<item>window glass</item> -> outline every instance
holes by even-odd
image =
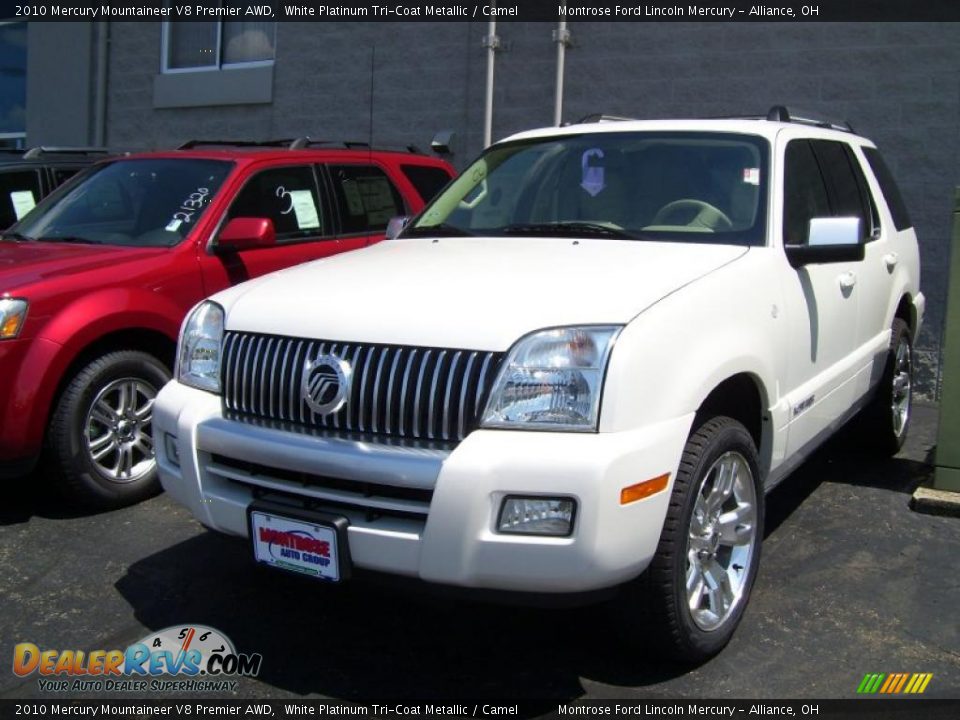
[[[228,218],[241,217],[268,218],[274,223],[278,241],[293,241],[330,234],[329,225],[318,196],[314,169],[310,166],[296,166],[265,170],[253,176],[242,189],[228,211]]]
[[[0,24],[0,100],[0,138],[13,139],[25,132],[26,104],[27,48],[27,22],[9,22]]]
[[[832,215],[836,217],[856,217],[860,218],[861,236],[868,237],[872,230],[872,218],[869,201],[864,195],[865,183],[861,177],[856,177],[860,172],[859,168],[852,165],[844,143],[814,139],[811,143],[818,158],[823,175],[832,192],[831,199]]]
[[[272,22],[223,22],[223,44],[222,63],[226,64],[272,60],[275,56],[275,30],[276,24]]]
[[[0,229],[9,227],[27,214],[41,198],[41,191],[38,172],[30,171],[0,172]]]
[[[808,240],[809,222],[814,217],[829,217],[831,213],[827,193],[818,164],[808,141],[796,140],[789,143],[786,150],[785,159],[784,218],[784,244],[806,244]]]
[[[276,22],[238,22],[226,21],[204,22],[176,22],[164,21],[164,32],[166,52],[164,70],[219,68],[228,65],[255,62],[270,61],[275,58]]]
[[[762,138],[745,134],[693,132],[602,132],[527,140],[494,146],[446,188],[403,235],[407,237],[431,233],[436,227],[447,233],[507,236],[566,236],[747,245],[763,245],[766,241],[765,227],[769,144]]]
[[[96,166],[78,182],[61,188],[51,195],[22,221],[17,231],[30,238],[43,241],[138,246],[173,246],[187,236],[197,224],[233,167],[231,162],[186,158],[120,160]]]
[[[341,232],[345,234],[370,233],[384,231],[391,218],[406,214],[402,197],[388,177],[380,168],[368,165],[343,165],[329,167],[341,221]]]
[[[415,165],[401,165],[401,170],[417,191],[424,202],[430,202],[451,179],[447,171],[439,167]]]
[[[912,222],[898,186],[890,170],[879,151],[874,148],[864,148],[864,152],[883,194],[891,214],[895,227],[899,231],[912,227]]]
[[[167,60],[167,68],[174,69],[209,67],[216,67],[218,63],[217,52],[219,37],[218,22],[166,22],[166,31],[168,55]]]

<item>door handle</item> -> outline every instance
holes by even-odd
[[[888,270],[888,271],[892,271],[898,263],[899,258],[897,252],[892,252],[884,255],[883,260]]]
[[[842,289],[851,289],[856,285],[857,277],[855,273],[851,272],[847,272],[838,277],[838,281]]]

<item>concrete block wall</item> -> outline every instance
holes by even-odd
[[[955,23],[570,23],[574,46],[567,53],[564,120],[574,120],[595,111],[641,118],[761,114],[774,104],[788,104],[845,119],[878,144],[896,174],[920,238],[923,264],[922,288],[928,299],[928,315],[918,347],[919,390],[929,398],[937,395],[953,190],[960,180],[960,41]],[[107,140],[116,146],[161,147],[196,137],[261,138],[306,135],[322,138],[368,140],[381,144],[415,143],[426,149],[435,131],[448,128],[457,132],[453,163],[461,167],[482,149],[486,23],[278,23],[273,99],[271,104],[169,109],[152,108],[152,81],[160,66],[160,25],[156,23],[112,23]],[[556,46],[550,35],[556,24],[500,22],[496,28],[504,47],[497,55],[493,138],[552,123]]]

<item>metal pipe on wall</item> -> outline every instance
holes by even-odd
[[[566,20],[562,19],[558,22],[558,26],[554,34],[554,40],[557,44],[557,58],[554,115],[554,126],[560,126],[562,119],[562,114],[564,87],[565,51],[570,41],[570,34],[567,28],[567,24]]]
[[[98,23],[97,49],[97,69],[95,95],[94,138],[93,144],[98,147],[103,147],[106,143],[106,132],[107,84],[108,74],[107,70],[108,56],[109,28],[111,24],[107,21]]]
[[[491,20],[488,24],[488,33],[483,44],[487,49],[487,65],[486,88],[484,119],[484,149],[492,143],[492,123],[495,63],[495,54],[499,46],[499,39],[496,34],[496,20]]]

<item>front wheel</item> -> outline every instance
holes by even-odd
[[[653,636],[667,653],[682,662],[702,662],[720,651],[729,641],[742,616],[758,569],[762,536],[764,503],[756,449],[753,439],[741,423],[727,417],[715,417],[697,427],[686,442],[657,551],[646,573],[627,588],[622,598],[629,617],[644,618],[643,637]]]
[[[168,369],[153,356],[139,351],[117,351],[93,360],[69,381],[53,413],[48,434],[48,452],[68,499],[99,509],[119,507],[145,499],[159,491],[152,434],[152,409],[157,393],[171,377]]]

